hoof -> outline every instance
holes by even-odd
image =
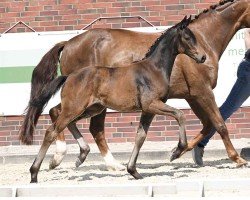
[[[59,164],[53,159],[51,159],[49,165],[49,169],[51,170],[55,169],[58,165],[59,167],[60,162]]]
[[[112,164],[110,163],[108,164],[106,163],[107,170],[110,171],[124,171],[125,170],[125,166],[124,166],[118,162],[113,162]]]
[[[248,164],[245,160],[245,162],[239,163],[237,163],[236,168],[245,168],[249,165]]]
[[[38,183],[37,180],[32,180],[29,182],[33,184],[34,183]]]
[[[51,159],[49,165],[49,169],[54,169],[61,164],[61,163],[63,159],[65,154],[58,154],[58,153],[54,155]]]
[[[180,157],[181,151],[177,148],[179,147],[175,147],[171,152],[170,161],[171,162]]]
[[[82,161],[81,161],[78,157],[75,163],[75,167],[77,168],[84,162]]]
[[[129,172],[136,180],[143,179],[142,175],[141,175],[135,170],[128,170],[128,174]]]

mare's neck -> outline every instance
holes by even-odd
[[[232,5],[227,5],[229,6],[224,5],[225,7],[224,9],[222,5],[222,7],[214,10],[210,10],[209,12],[203,14],[195,21],[189,26],[196,36],[197,40],[199,44],[203,45],[204,49],[211,53],[215,56],[218,61],[228,45],[230,41],[237,31],[241,28],[241,24],[239,20],[243,12],[243,10],[239,8],[239,11],[235,11]]]
[[[172,70],[175,59],[178,54],[177,49],[177,44],[176,44],[174,35],[173,34],[169,37],[166,37],[162,38],[162,39],[150,56],[146,59],[150,62],[158,69],[159,69],[164,72],[164,73],[167,77],[169,80]]]

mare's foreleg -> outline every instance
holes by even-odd
[[[221,137],[225,146],[228,155],[231,160],[237,163],[237,167],[239,167],[247,164],[247,162],[243,158],[239,156],[231,142],[227,128],[218,108],[215,102],[213,93],[212,92],[208,93],[207,91],[207,96],[203,97],[200,97],[196,99],[191,102],[189,102],[192,107],[192,108],[197,115],[198,112],[198,117],[202,119],[203,119],[203,122],[206,122],[202,131],[192,140],[188,143],[188,147],[186,148],[185,152],[191,150],[208,134],[210,130],[214,127]],[[204,120],[206,118],[201,116],[202,115],[206,115],[208,120]],[[198,109],[200,109],[203,111],[198,111]]]

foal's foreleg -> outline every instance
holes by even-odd
[[[177,147],[173,149],[172,154],[170,158],[170,161],[172,161],[175,159],[180,157],[182,153],[187,147],[187,140],[185,126],[185,117],[183,112],[177,109],[167,105],[161,101],[154,101],[149,107],[149,112],[156,114],[174,117],[177,121],[179,125],[179,142]]]
[[[147,133],[150,125],[153,119],[154,115],[154,114],[142,112],[142,113],[139,125],[135,139],[135,144],[130,158],[129,162],[127,166],[127,170],[135,179],[139,179],[144,178],[137,172],[136,167],[136,163],[139,153],[140,150],[146,138]]]

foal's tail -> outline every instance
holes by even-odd
[[[46,94],[50,88],[56,84],[60,87],[66,79],[62,81],[63,77],[56,79],[57,73],[57,67],[60,55],[60,53],[63,49],[66,43],[67,42],[61,42],[57,44],[45,54],[38,65],[34,69],[32,74],[31,87],[31,91],[29,103],[26,109],[26,115],[20,130],[20,134],[19,138],[21,142],[28,145],[32,144],[33,138],[33,133],[39,117],[43,110],[45,105],[53,94],[50,97],[47,93],[48,97],[42,100],[39,99]]]

